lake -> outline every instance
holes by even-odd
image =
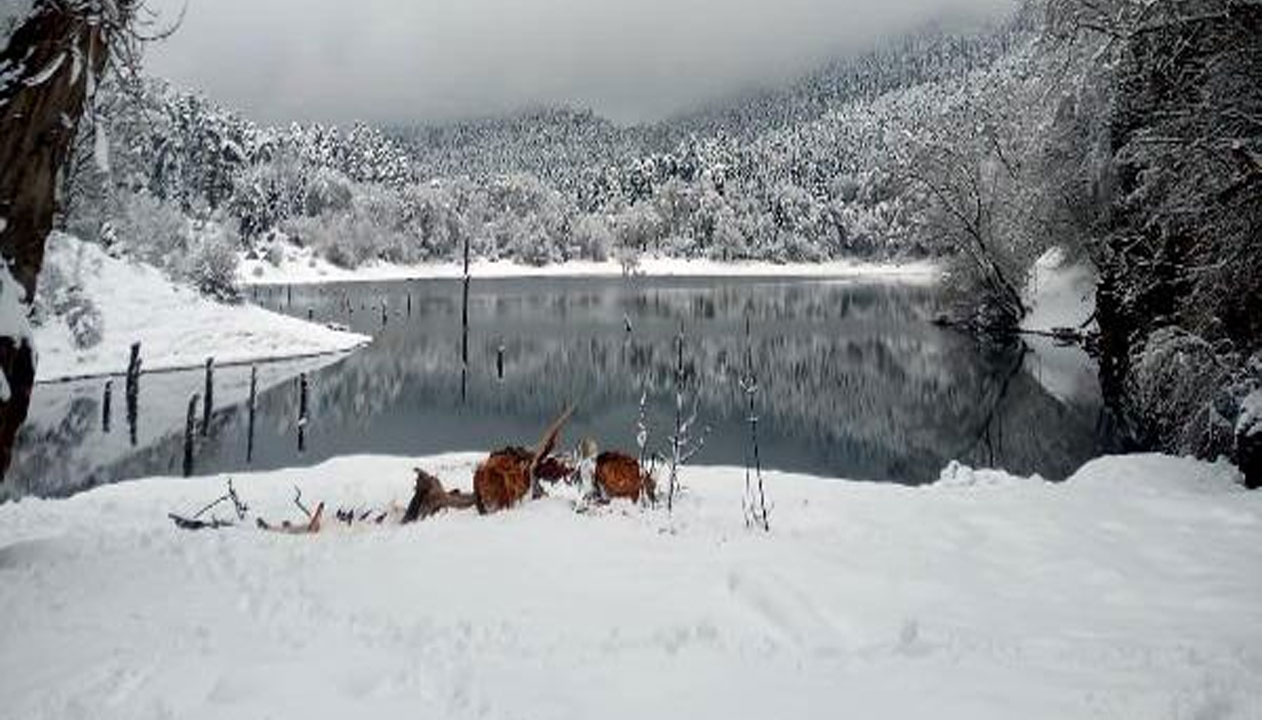
[[[750,344],[757,383],[760,453],[764,467],[843,478],[915,484],[932,481],[949,460],[1060,479],[1111,445],[1093,366],[1082,352],[1043,341],[994,347],[929,322],[939,308],[939,290],[919,283],[870,279],[551,278],[472,281],[469,306],[468,372],[462,373],[461,281],[435,280],[256,288],[248,300],[292,315],[341,324],[375,337],[369,346],[337,361],[323,358],[260,365],[250,454],[249,367],[217,369],[213,418],[195,446],[196,474],[308,465],[336,455],[359,453],[419,455],[532,443],[565,405],[576,406],[560,447],[590,435],[603,447],[636,452],[637,422],[642,396],[651,449],[671,435],[681,326],[688,406],[698,408],[695,435],[705,439],[696,464],[742,464],[747,445],[746,398],[741,385]],[[181,474],[187,399],[204,388],[203,371],[142,375],[134,428],[128,424],[123,378],[115,378],[110,418],[103,419],[103,379],[37,386],[29,421],[20,433],[7,494],[66,495],[97,484],[156,474]],[[302,374],[307,376],[307,420],[299,432]]]

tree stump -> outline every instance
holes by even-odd
[[[606,498],[626,498],[636,502],[642,497],[652,500],[654,496],[655,484],[653,478],[647,473],[643,471],[637,459],[623,453],[612,451],[606,451],[596,456],[594,477],[597,490]]]

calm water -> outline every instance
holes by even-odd
[[[916,484],[933,480],[949,459],[1060,478],[1106,447],[1100,400],[1084,357],[1051,346],[988,348],[928,322],[938,302],[933,288],[876,282],[745,279],[616,279],[475,280],[470,299],[469,368],[463,389],[460,282],[426,281],[258,289],[255,302],[305,318],[342,323],[376,338],[370,346],[337,362],[315,360],[260,366],[252,460],[249,456],[248,368],[220,369],[216,374],[214,418],[195,450],[197,474],[311,464],[335,455],[354,453],[425,454],[532,442],[566,402],[577,405],[565,445],[590,434],[604,446],[635,451],[637,409],[644,394],[651,439],[670,433],[678,326],[686,326],[685,358],[707,440],[697,464],[741,464],[744,455],[745,399],[738,382],[745,360],[744,314],[750,309],[757,376],[762,460],[768,468]],[[180,473],[187,398],[203,390],[203,372],[143,375],[134,438],[129,437],[122,378],[116,378],[109,429],[102,424],[103,380],[38,387],[30,422],[21,432],[9,493],[65,494],[93,485],[137,476]],[[299,374],[308,372],[308,421],[299,447]]]

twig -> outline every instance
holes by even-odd
[[[306,517],[310,518],[313,514],[312,510],[302,503],[301,498],[302,494],[300,489],[296,484],[294,487],[295,491],[294,504]]]

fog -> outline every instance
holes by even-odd
[[[881,38],[899,34],[926,21],[962,22],[1007,10],[1010,0],[554,0],[188,0],[186,13],[174,35],[147,48],[147,70],[188,88],[195,89],[262,122],[313,121],[344,123],[358,118],[375,122],[434,121],[497,114],[532,105],[561,104],[592,108],[619,123],[652,121],[759,86],[780,83],[832,57],[852,54]],[[184,0],[148,0],[160,26],[176,21]]]

